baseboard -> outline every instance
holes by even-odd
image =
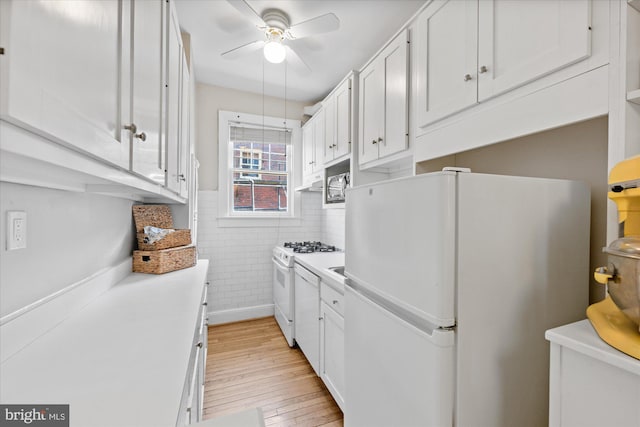
[[[259,318],[266,317],[274,315],[274,305],[271,304],[257,306],[217,311],[210,311],[208,314],[208,325],[214,325],[228,323]]]

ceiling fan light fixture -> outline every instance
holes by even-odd
[[[282,43],[278,40],[269,40],[264,46],[263,52],[266,60],[270,62],[275,64],[283,62],[286,56],[286,52],[285,48]]]

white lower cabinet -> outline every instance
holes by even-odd
[[[206,363],[208,348],[208,328],[207,307],[208,281],[204,288],[201,301],[201,305],[195,330],[189,362],[176,426],[180,427],[201,421],[203,412]]]
[[[336,402],[343,412],[345,409],[345,384],[344,319],[343,314],[344,296],[322,281],[321,284],[320,327],[320,376]]]

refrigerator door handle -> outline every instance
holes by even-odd
[[[373,293],[368,291],[364,288],[356,283],[352,280],[347,279],[345,282],[345,292],[351,292],[361,299],[367,300],[371,304],[373,304],[379,307],[412,326],[424,334],[428,336],[431,341],[440,346],[452,346],[454,343],[454,336],[451,332],[455,331],[455,326],[443,328],[437,326],[420,317]]]

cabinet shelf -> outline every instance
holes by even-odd
[[[635,89],[637,90],[629,91],[627,94],[627,101],[640,105],[640,89]]]

